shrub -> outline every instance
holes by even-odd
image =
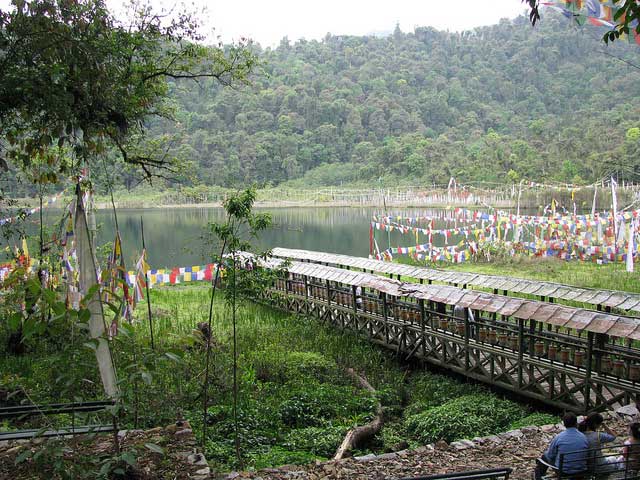
[[[407,430],[415,439],[425,443],[429,443],[442,439],[448,442],[455,440],[496,433],[504,429],[511,423],[525,415],[523,409],[515,403],[507,400],[502,400],[490,394],[472,394],[461,397],[407,418],[406,423]]]
[[[292,380],[297,380],[303,377],[310,377],[318,381],[324,381],[336,377],[338,372],[337,366],[335,362],[318,353],[312,352],[286,352],[279,350],[264,352],[266,351],[256,352],[254,357],[249,359],[249,361],[255,371],[255,375],[258,380],[265,382],[285,383]]]
[[[413,375],[410,380],[411,386],[411,404],[416,403],[416,406],[411,405],[410,410],[410,414],[420,412],[416,408],[423,409],[444,404],[446,402],[464,395],[486,392],[483,388],[474,384],[463,383],[458,380],[449,377],[429,373]]]
[[[354,392],[353,387],[339,386],[309,382],[305,384],[289,384],[289,398],[281,403],[279,410],[281,420],[285,425],[298,428],[312,426],[318,426],[329,421],[336,422],[352,422],[358,419],[356,423],[371,418],[376,401],[373,396],[363,391]]]
[[[312,462],[318,457],[306,451],[292,451],[276,446],[274,446],[266,452],[252,455],[250,461],[254,469],[261,469],[270,467],[274,467],[282,465],[304,465]],[[319,459],[324,460],[324,458]]]
[[[555,424],[559,422],[559,418],[554,415],[543,413],[533,413],[521,419],[515,421],[510,424],[508,428],[510,430],[521,428],[529,426],[538,426]]]
[[[324,457],[330,457],[334,454],[344,437],[348,429],[346,426],[329,426],[327,427],[310,427],[292,430],[285,439],[284,446],[292,450],[303,450]]]

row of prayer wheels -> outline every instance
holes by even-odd
[[[362,305],[365,312],[369,313],[382,315],[383,313],[383,307],[382,303],[375,301],[364,299]]]
[[[438,325],[440,329],[444,330],[448,330],[456,333],[464,337],[466,329],[464,321],[453,321],[446,317],[443,317],[438,320]]]
[[[396,319],[403,320],[409,322],[414,322],[416,323],[420,321],[420,313],[418,310],[396,306],[394,309],[394,315]]]
[[[341,305],[346,306],[351,306],[352,304],[352,296],[351,294],[338,292],[335,297],[335,302]]]

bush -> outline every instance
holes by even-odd
[[[441,405],[453,399],[466,395],[487,392],[483,388],[474,384],[467,384],[455,379],[441,375],[427,373],[419,375],[415,375],[411,377],[410,389],[412,392],[410,400],[412,404],[408,409],[407,416],[424,410],[428,408]]]
[[[529,426],[537,426],[550,425],[555,424],[559,422],[559,418],[554,415],[543,413],[533,413],[521,419],[515,421],[510,424],[508,428],[510,430],[521,428]]]
[[[256,352],[254,357],[248,359],[250,364],[253,368],[257,379],[264,382],[284,383],[294,380],[298,380],[302,377],[310,377],[318,381],[325,381],[338,377],[338,368],[334,361],[329,359],[318,353],[312,352],[286,352],[279,350],[273,351],[264,351]]]
[[[283,445],[292,450],[302,450],[327,458],[332,457],[335,452],[342,441],[348,429],[346,426],[330,426],[328,427],[310,427],[292,430],[287,436]]]
[[[461,397],[407,418],[406,425],[407,431],[417,440],[426,444],[442,439],[448,442],[460,439],[492,434],[502,431],[514,421],[523,417],[524,413],[523,408],[513,402],[506,400],[502,400],[490,394],[472,394]]]
[[[266,452],[252,455],[250,461],[253,468],[260,469],[285,465],[304,465],[312,462],[319,457],[304,451],[292,451],[276,446],[271,448]]]
[[[373,396],[363,391],[354,392],[353,387],[337,386],[310,382],[305,384],[289,384],[290,390],[289,398],[281,403],[279,410],[281,420],[285,425],[298,428],[312,426],[318,426],[327,422],[340,423],[346,422],[355,423],[363,423],[372,417],[376,401]]]

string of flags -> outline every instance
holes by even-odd
[[[30,216],[40,211],[40,206],[23,211],[16,215],[0,219],[0,226],[7,224],[15,223],[21,220],[26,217]],[[65,192],[64,190],[47,199],[43,204],[43,208],[51,205],[57,202]]]
[[[557,0],[555,1],[543,1],[539,4],[556,11],[568,18],[574,20],[577,24],[581,26],[588,22],[592,25],[612,29],[616,24],[616,14],[623,2],[619,2],[620,6],[615,5],[611,0]],[[632,22],[630,30],[633,34],[629,36],[629,41],[633,40],[640,45],[640,36],[635,31],[638,22]]]
[[[567,215],[560,213],[545,215],[519,215],[503,212],[491,213],[457,208],[448,217],[389,215],[374,216],[370,225],[370,255],[383,260],[391,260],[394,255],[409,255],[421,260],[453,262],[458,263],[477,258],[478,254],[492,245],[500,245],[511,252],[537,256],[553,256],[566,260],[578,259],[583,261],[612,262],[626,261],[629,272],[633,269],[633,260],[638,257],[638,245],[640,233],[640,210],[603,212],[590,215]],[[410,234],[415,237],[415,245],[407,247],[392,247],[389,236],[389,247],[383,251],[378,248],[375,236],[375,231],[397,232],[402,235]],[[435,219],[457,222],[453,228],[435,228]],[[427,243],[419,242],[419,234],[427,236]],[[451,240],[460,242],[450,246]]]

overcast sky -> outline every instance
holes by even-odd
[[[456,31],[470,29],[477,26],[495,24],[502,18],[513,18],[526,10],[520,0],[318,0],[188,0],[188,4],[193,3],[197,9],[207,8],[201,20],[209,32],[213,26],[216,34],[226,42],[248,36],[265,47],[277,45],[282,37],[286,36],[293,41],[303,37],[307,39],[322,39],[326,33],[361,35],[378,32],[392,31],[397,21],[403,31],[410,32],[416,26],[432,26],[438,29]],[[167,0],[151,0],[152,4],[173,6],[180,2]],[[106,0],[112,8],[122,5],[127,0]],[[0,6],[6,8],[10,0],[0,0]]]

